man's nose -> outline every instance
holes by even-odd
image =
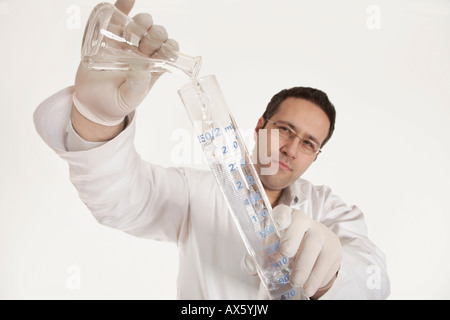
[[[295,138],[285,141],[284,145],[280,149],[284,154],[294,159],[297,157],[297,154],[300,141],[298,137],[293,137]]]

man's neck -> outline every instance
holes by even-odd
[[[266,189],[265,187],[265,191],[268,198],[271,204],[272,208],[276,206],[277,205],[279,200],[281,196],[282,190],[274,190]]]

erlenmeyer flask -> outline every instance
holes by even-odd
[[[201,57],[192,57],[184,54],[167,44],[163,44],[161,48],[150,57],[139,51],[139,42],[145,36],[147,32],[130,18],[119,10],[113,5],[109,3],[100,3],[93,10],[87,23],[84,35],[82,47],[82,61],[88,68],[96,70],[127,70],[131,67],[136,66],[147,69],[152,72],[157,72],[166,71],[173,72],[182,71],[191,78],[196,77],[200,69],[201,63]]]

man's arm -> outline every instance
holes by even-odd
[[[183,170],[174,168],[165,168],[143,161],[137,152],[134,145],[134,139],[136,124],[133,113],[129,116],[130,122],[126,128],[112,140],[101,144],[87,142],[80,148],[71,149],[70,140],[82,138],[74,137],[75,133],[70,131],[70,116],[71,115],[73,86],[54,94],[39,105],[34,114],[34,121],[37,131],[44,141],[63,159],[68,163],[70,171],[70,179],[78,192],[80,198],[100,224],[140,237],[148,238],[177,243],[182,240],[178,237],[185,231],[189,208],[188,189],[188,184]]]
[[[132,69],[126,72],[120,71],[92,71],[80,62],[75,81],[75,86],[61,91],[44,101],[34,113],[34,120],[37,131],[48,145],[69,164],[71,180],[83,201],[99,223],[115,228],[140,237],[149,237],[169,241],[178,241],[178,236],[183,227],[188,211],[187,185],[183,170],[167,169],[144,162],[137,153],[134,146],[134,135],[135,129],[134,110],[146,96],[150,89],[161,74],[152,74],[146,70]],[[139,14],[132,19],[146,30],[164,30],[164,32],[148,32],[149,36],[142,38],[140,49],[143,54],[152,55],[148,48],[160,48],[162,44],[168,41],[164,28],[153,24],[151,16],[147,14]],[[118,0],[115,5],[128,15],[135,0]],[[129,117],[131,123],[127,126],[126,121]]]

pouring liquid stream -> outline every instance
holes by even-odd
[[[204,90],[203,89],[201,84],[197,77],[195,77],[191,76],[190,79],[196,89],[198,95],[202,105],[202,111],[201,109],[202,115],[202,125],[206,125],[206,130],[214,128],[213,127],[213,123],[211,115],[211,105],[209,100]]]

